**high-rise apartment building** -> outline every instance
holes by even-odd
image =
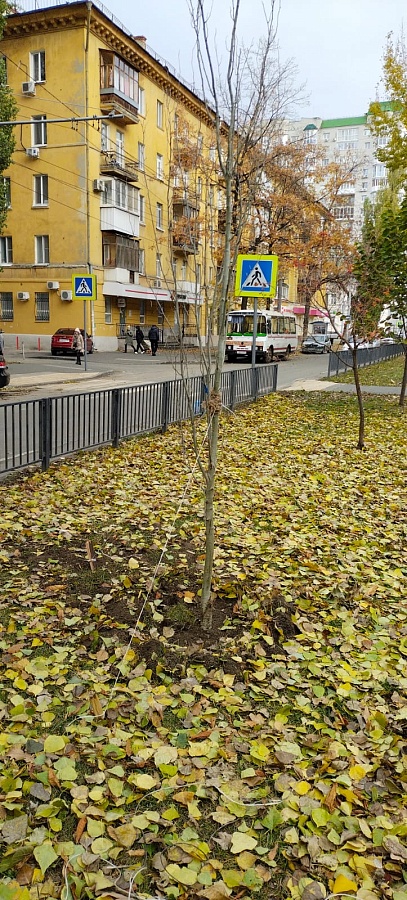
[[[21,0],[24,10],[9,15],[0,49],[6,61],[7,80],[19,104],[16,128],[16,147],[10,169],[4,173],[9,189],[9,207],[6,225],[0,240],[0,325],[9,338],[19,337],[30,346],[43,337],[42,346],[59,327],[75,327],[83,321],[82,305],[72,297],[72,275],[92,272],[96,277],[97,299],[88,305],[87,319],[98,349],[117,349],[119,337],[128,326],[158,324],[164,338],[179,330],[196,332],[196,319],[204,316],[202,284],[212,282],[216,273],[217,210],[221,199],[215,162],[212,114],[196,93],[149,50],[143,37],[134,37],[98,2],[73,2],[47,6],[45,0]],[[178,296],[180,315],[175,322],[174,293]]]

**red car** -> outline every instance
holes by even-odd
[[[60,353],[66,355],[68,354],[75,355],[76,351],[73,349],[74,329],[72,328],[61,328],[51,337],[51,354],[54,356]],[[87,333],[87,353],[92,355],[94,348],[93,341],[91,336]],[[82,336],[84,337],[84,330],[81,329]]]

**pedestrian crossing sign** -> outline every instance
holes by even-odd
[[[87,274],[76,274],[72,276],[72,293],[73,299],[80,300],[96,300],[96,275],[85,273]]]
[[[259,297],[269,297],[275,295],[276,290],[278,263],[278,257],[271,255],[262,255],[258,256],[252,255],[238,255],[237,260],[235,288],[235,296],[248,297],[258,296]]]

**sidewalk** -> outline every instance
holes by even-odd
[[[308,392],[321,391],[335,391],[355,394],[356,390],[355,385],[350,383],[341,383],[317,380],[296,380],[290,386],[279,389],[283,392],[290,391],[304,391]],[[362,385],[362,393],[367,393],[381,395],[400,395],[400,387],[394,386]]]

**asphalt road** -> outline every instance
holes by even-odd
[[[180,376],[180,367],[175,351],[161,350],[156,357],[119,352],[97,352],[87,357],[87,370],[83,365],[79,368],[72,357],[53,357],[47,352],[30,352],[23,358],[21,354],[6,352],[6,356],[11,376],[10,388],[2,391],[0,395],[0,402],[12,401],[18,392],[18,398],[54,396],[63,392],[98,390],[105,388],[172,380]],[[328,355],[308,355],[298,354],[287,360],[278,361],[278,389],[300,388],[302,382],[313,381],[326,377],[328,369]],[[198,354],[191,350],[187,355],[186,376],[201,374],[201,367]],[[246,366],[241,362],[237,364],[225,364],[225,370]]]

